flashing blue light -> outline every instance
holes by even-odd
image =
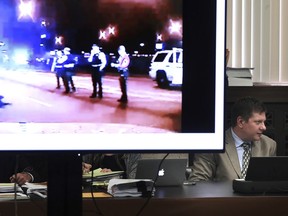
[[[156,43],[156,47],[154,47],[158,50],[162,50],[163,48],[163,43]]]
[[[15,49],[14,52],[13,58],[12,58],[14,61],[14,63],[19,65],[28,64],[29,56],[28,50],[24,48],[18,48],[20,49]]]

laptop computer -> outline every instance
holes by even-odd
[[[288,181],[288,157],[286,156],[277,156],[273,157],[251,157],[249,163],[245,180],[248,181]]]
[[[138,161],[138,164],[136,174],[136,179],[152,179],[154,182],[157,176],[157,179],[155,183],[156,186],[179,186],[184,184],[182,183],[186,180],[186,176],[185,174],[188,161],[187,159],[165,159],[161,165],[159,168],[159,166],[162,160],[163,159],[142,159]]]
[[[235,192],[246,193],[275,193],[286,192],[287,194],[288,188],[288,156],[276,156],[272,157],[251,157],[249,163],[245,180],[239,179],[233,180],[233,189]]]

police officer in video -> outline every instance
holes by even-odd
[[[69,84],[71,85],[72,91],[76,91],[72,77],[74,73],[74,65],[75,63],[70,53],[70,48],[66,47],[65,47],[63,51],[58,51],[57,53],[57,57],[55,66],[57,82],[57,87],[59,86],[60,89],[60,83],[58,78],[60,77],[62,78],[65,89],[64,93],[67,94],[70,92],[70,88]]]
[[[130,59],[128,53],[127,55],[126,50],[124,46],[122,44],[118,49],[119,57],[117,63],[111,63],[111,66],[117,68],[120,75],[119,79],[120,87],[122,95],[120,99],[117,100],[122,103],[126,103],[128,102],[127,89],[127,81],[129,73],[128,67],[130,63]]]
[[[52,71],[56,70],[55,71],[56,78],[57,84],[56,89],[60,89],[61,88],[60,79],[60,77],[61,79],[64,73],[63,64],[64,59],[62,59],[63,54],[62,50],[56,50],[55,57],[53,61],[53,64],[51,70]]]
[[[63,68],[62,64],[59,62],[57,61],[62,58],[63,52],[60,50],[56,50],[55,52],[55,56],[53,60],[53,63],[51,71],[54,71],[55,70],[56,79],[57,83],[56,89],[60,89],[61,88],[60,79],[61,75],[62,77],[62,72]]]
[[[91,64],[91,75],[93,90],[92,95],[91,93],[90,98],[96,98],[97,96],[97,84],[98,86],[98,97],[101,98],[103,97],[102,79],[103,75],[103,70],[106,65],[107,61],[104,52],[100,51],[100,47],[93,43],[90,55],[88,59],[88,60]]]
[[[73,57],[70,52],[71,49],[69,47],[65,47],[63,50],[63,56],[62,56],[64,60],[63,64],[64,72],[63,77],[62,77],[65,88],[65,92],[63,93],[69,93],[70,91],[70,86],[68,85],[71,85],[72,91],[75,92],[76,90],[74,83],[73,78],[72,78],[75,73],[74,69],[75,63],[75,59],[74,61]]]

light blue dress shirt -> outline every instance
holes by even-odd
[[[244,142],[243,140],[238,137],[235,133],[231,127],[232,136],[235,142],[235,144],[238,156],[240,167],[242,171],[242,161],[244,150],[245,149],[241,146]],[[251,147],[251,143],[249,142],[247,143],[250,143],[250,149]]]

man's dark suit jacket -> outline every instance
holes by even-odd
[[[31,174],[34,178],[34,182],[39,182],[41,178],[40,177],[38,173],[30,162],[26,157],[25,155],[21,154],[18,155],[15,153],[2,152],[0,155],[0,183],[5,183],[10,182],[10,177],[15,173],[27,172]]]

